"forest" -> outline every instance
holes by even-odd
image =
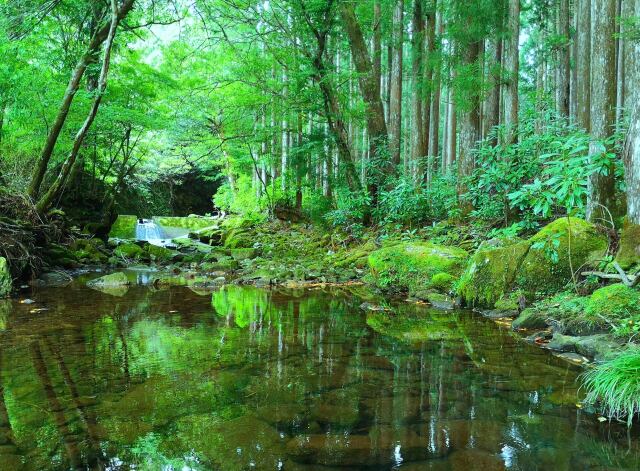
[[[119,460],[116,469],[173,469],[184,465],[192,436],[179,446],[162,433],[182,430],[184,417],[157,424],[133,441],[102,430],[95,415],[105,404],[86,406],[72,382],[89,360],[64,351],[65,325],[78,323],[71,335],[84,350],[103,353],[100,334],[124,352],[97,362],[126,360],[126,386],[116,390],[126,401],[131,375],[153,370],[150,355],[159,354],[181,372],[174,336],[196,335],[184,325],[159,323],[150,307],[183,313],[160,293],[167,289],[178,299],[205,292],[219,320],[202,320],[216,342],[222,323],[248,363],[276,375],[256,352],[273,339],[261,327],[275,325],[291,345],[297,344],[299,321],[323,356],[317,309],[328,309],[337,342],[370,328],[366,349],[412,371],[411,361],[433,362],[426,387],[434,401],[436,382],[455,389],[453,377],[433,376],[446,357],[454,370],[467,362],[515,407],[506,416],[534,415],[498,385],[504,372],[491,349],[480,359],[484,336],[494,336],[523,361],[505,360],[522,380],[514,390],[545,396],[539,407],[560,408],[557,416],[579,415],[575,443],[591,439],[606,457],[579,457],[579,449],[550,457],[518,451],[511,462],[489,445],[478,458],[475,445],[392,461],[394,441],[412,450],[410,435],[387,438],[363,391],[358,390],[357,418],[348,424],[322,418],[325,391],[287,370],[307,397],[323,398],[320,405],[304,406],[290,425],[274,424],[243,402],[242,414],[212,385],[224,414],[189,425],[251,449],[259,438],[214,432],[225,420],[271,424],[259,440],[277,430],[289,440],[249,459],[261,469],[315,469],[306,466],[351,466],[366,469],[454,469],[533,469],[546,459],[549,469],[636,468],[640,455],[640,143],[640,0],[0,0],[0,458],[16,469],[96,469]],[[39,333],[24,361],[40,378],[32,393],[61,437],[31,448],[33,420],[19,405],[27,379],[8,369],[29,328]],[[244,460],[195,444],[192,469],[247,469]],[[86,428],[86,439],[65,428],[66,386]],[[119,328],[94,331],[105,320],[91,319],[82,297],[93,300]],[[543,351],[545,376],[534,387],[522,367]],[[341,443],[333,459],[322,436],[347,430],[355,442]],[[487,407],[488,397],[457,399],[463,410]],[[518,424],[525,436],[542,440],[532,419]],[[83,383],[81,397],[115,394]],[[459,374],[471,390],[482,389],[480,377]],[[339,316],[366,316],[363,326]],[[215,369],[231,361],[231,355],[217,358]],[[351,373],[338,374],[343,391]],[[182,391],[176,409],[191,401]],[[193,371],[206,370],[204,354]],[[167,398],[176,385],[162,382]],[[153,337],[159,351],[142,342]],[[370,440],[357,451],[358,436]],[[194,385],[216,380],[190,378]],[[244,383],[245,398],[256,392]],[[48,325],[62,329],[51,338]],[[610,425],[608,438],[597,427]]]

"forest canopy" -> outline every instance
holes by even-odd
[[[638,93],[632,83],[638,78],[638,1],[498,0],[441,0],[389,1],[277,0],[258,2],[239,0],[151,0],[81,1],[3,0],[0,4],[0,177],[7,190],[27,195],[41,213],[62,206],[81,222],[113,219],[117,211],[146,215],[212,211],[214,207],[260,220],[280,212],[353,229],[375,222],[414,226],[463,217],[517,234],[557,215],[573,214],[616,225],[626,213],[634,223],[640,222]]]

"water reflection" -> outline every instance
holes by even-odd
[[[363,469],[439,470],[496,469],[637,469],[639,456],[637,435],[628,436],[625,428],[599,424],[575,408],[577,369],[539,350],[515,341],[509,332],[466,312],[441,312],[414,305],[399,305],[390,313],[360,311],[360,299],[342,291],[271,291],[231,286],[204,296],[185,288],[174,287],[160,291],[135,286],[119,298],[73,285],[70,289],[47,289],[29,295],[49,311],[31,313],[32,307],[10,302],[0,306],[0,470],[30,469],[273,469],[298,470]]]

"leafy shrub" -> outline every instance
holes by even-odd
[[[213,201],[216,206],[225,211],[243,216],[246,219],[256,223],[262,222],[266,219],[267,213],[265,206],[265,202],[261,199],[256,197],[255,190],[252,186],[251,177],[244,175],[237,178],[235,192],[228,182],[221,186],[213,197]]]

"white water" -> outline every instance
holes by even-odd
[[[136,227],[136,239],[139,240],[147,241],[152,244],[161,246],[165,244],[164,235],[162,228],[154,222],[150,220],[143,220],[142,224],[139,222]]]

